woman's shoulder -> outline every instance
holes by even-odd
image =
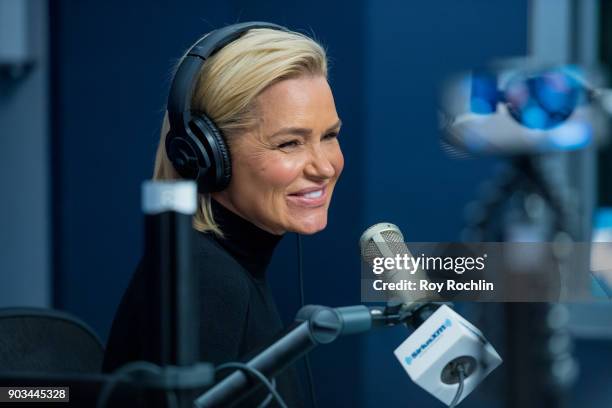
[[[220,290],[230,290],[240,292],[248,298],[250,280],[248,277],[248,273],[240,263],[220,245],[214,236],[209,233],[203,233],[197,232],[193,247],[195,268],[197,271],[201,285],[208,286],[214,286]]]

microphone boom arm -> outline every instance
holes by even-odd
[[[336,308],[314,305],[308,305],[301,308],[296,316],[294,325],[283,335],[245,364],[261,373],[268,378],[276,376],[287,367],[318,345],[331,343],[341,336],[366,332],[375,327],[391,326],[406,323],[417,315],[417,310],[424,310],[424,307],[406,313],[401,306],[390,305],[383,309],[375,307],[371,308],[361,305]],[[230,406],[245,397],[261,384],[251,380],[242,370],[237,370],[216,384],[194,401],[194,406],[199,408],[222,407]]]

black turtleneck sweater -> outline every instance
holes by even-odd
[[[224,234],[225,238],[219,238],[209,233],[197,233],[195,239],[194,264],[199,274],[199,292],[201,321],[200,326],[200,346],[201,360],[217,365],[225,362],[240,361],[257,350],[269,344],[283,329],[281,321],[266,279],[266,270],[275,248],[281,237],[264,231],[212,200],[213,216]],[[156,349],[150,345],[159,343],[150,337],[154,331],[147,327],[147,310],[156,310],[146,306],[159,300],[147,297],[148,274],[141,262],[134,275],[116,313],[107,345],[102,371],[109,372],[131,361],[142,360],[155,362]],[[289,407],[303,407],[296,370],[290,368],[276,378],[277,389]],[[238,406],[244,407],[257,406],[267,394],[263,389]],[[268,406],[277,406],[273,402]]]

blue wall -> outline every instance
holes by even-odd
[[[142,221],[139,207],[140,183],[150,176],[172,65],[184,49],[204,32],[233,21],[268,20],[313,33],[327,47],[331,60],[331,83],[344,124],[341,141],[347,163],[332,205],[329,227],[320,234],[304,238],[306,302],[335,306],[359,303],[359,262],[357,240],[365,227],[385,219],[399,225],[408,241],[458,240],[464,204],[475,195],[476,188],[495,164],[492,160],[452,161],[439,150],[435,108],[438,82],[445,74],[483,63],[497,57],[525,54],[527,41],[527,1],[445,0],[422,2],[360,0],[345,4],[316,0],[292,4],[282,1],[252,3],[245,1],[219,2],[192,0],[178,2],[134,0],[129,2],[84,0],[51,2],[55,54],[54,77],[54,169],[56,306],[80,316],[106,338],[118,302],[142,250]],[[316,350],[312,357],[319,406],[404,406],[437,407],[441,404],[411,383],[391,353],[407,334],[399,328],[344,340]],[[269,274],[285,321],[290,321],[299,307],[295,260],[295,236],[288,236],[281,243]]]
[[[54,41],[54,82],[56,89],[53,100],[54,144],[55,262],[55,306],[74,312],[92,324],[104,339],[107,335],[114,311],[142,250],[142,222],[139,203],[141,182],[151,176],[170,71],[174,61],[189,43],[211,27],[224,21],[229,11],[217,6],[214,12],[206,11],[210,23],[203,22],[193,6],[179,10],[169,2],[135,2],[62,1],[51,3]]]

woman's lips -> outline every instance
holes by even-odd
[[[307,207],[317,207],[325,204],[327,200],[327,186],[323,186],[321,187],[304,189],[299,191],[299,192],[287,195],[290,202],[300,206]]]

